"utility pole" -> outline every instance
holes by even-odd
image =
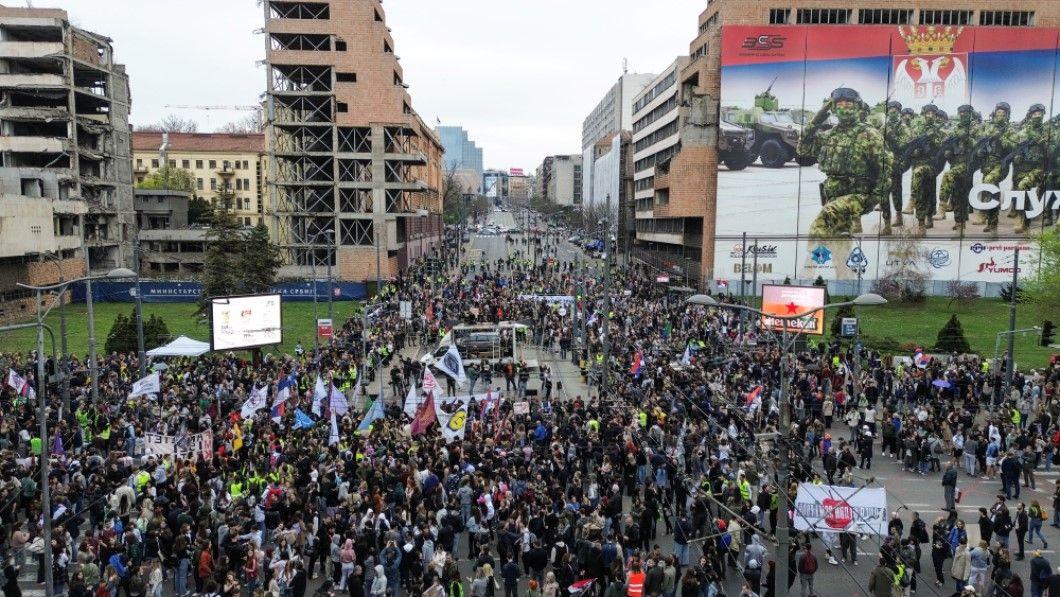
[[[602,338],[603,342],[603,359],[601,376],[600,399],[602,403],[608,390],[608,377],[611,345],[610,334],[611,288],[611,241],[610,210],[611,198],[609,192],[606,197],[606,207],[604,221],[604,303],[603,332]]]
[[[1014,368],[1015,364],[1014,355],[1015,334],[1017,307],[1017,298],[1018,294],[1017,290],[1019,266],[1019,248],[1017,247],[1014,252],[1014,259],[1012,271],[1012,277],[1010,297],[1008,347],[1004,390],[999,402],[1004,403],[1010,393],[1014,376]]]
[[[790,542],[788,491],[790,468],[789,442],[791,429],[790,406],[786,391],[788,319],[782,319],[782,329],[780,361],[779,390],[780,397],[778,439],[778,501],[779,509],[775,533],[778,544],[777,553],[775,554],[776,568],[774,594],[780,597],[788,597],[788,586]]]
[[[328,296],[328,313],[329,317],[332,321],[332,325],[334,326],[334,284],[332,272],[332,259],[330,254],[327,259]],[[316,301],[316,292],[315,281],[314,284],[314,301]]]
[[[85,281],[86,297],[87,323],[89,359],[89,368],[91,380],[91,398],[93,403],[97,403],[99,396],[99,386],[94,317],[94,302],[92,282],[89,278]],[[90,277],[90,254],[84,242],[83,215],[82,217],[82,237],[81,242],[83,255],[85,260],[86,276]]]
[[[141,278],[141,263],[139,233],[139,228],[134,240],[135,280],[135,313],[137,337],[138,363],[139,375],[140,379],[146,377],[146,361],[144,337],[142,307]]]
[[[754,252],[752,270],[752,279],[751,296],[753,301],[757,296],[757,271],[759,247],[759,241],[756,237],[753,241]]]
[[[745,299],[746,287],[746,271],[747,233],[743,231],[741,246],[741,268],[740,291],[740,305],[746,305]],[[741,345],[743,340],[745,313],[741,310],[740,315],[738,333],[740,340]]]
[[[376,228],[376,244],[377,278],[377,297],[381,297],[382,288],[381,283],[381,247],[383,240],[382,238],[386,223],[385,219],[380,219],[381,225]],[[384,388],[382,364],[382,359],[380,358],[376,371],[379,383],[379,389],[378,400],[384,400]],[[379,354],[377,349],[377,356]],[[385,405],[385,401],[382,403]]]
[[[46,597],[54,597],[53,569],[51,544],[52,534],[52,515],[49,480],[50,476],[50,445],[47,429],[47,410],[48,402],[44,363],[44,337],[43,292],[37,289],[37,379],[39,432],[41,441],[40,474],[43,540],[44,544],[43,559]]]

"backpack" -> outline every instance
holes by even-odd
[[[818,566],[816,558],[811,552],[806,552],[800,563],[799,572],[805,574],[814,574],[817,570]]]

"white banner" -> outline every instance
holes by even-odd
[[[160,393],[160,376],[158,371],[135,382],[132,387],[132,391],[129,396],[130,398],[142,395],[155,394]]]
[[[470,396],[463,396],[452,398],[437,398],[435,404],[436,415],[444,438],[447,444],[455,439],[463,439],[465,434]]]
[[[200,433],[177,436],[164,435],[153,433],[145,433],[143,437],[144,455],[149,456],[153,455],[159,457],[168,456],[180,459],[193,458],[196,454],[200,454],[204,460],[212,460],[213,434],[211,429]]]
[[[799,483],[795,506],[794,528],[799,531],[864,533],[885,536],[887,532],[887,505],[886,490],[882,488],[859,488]]]

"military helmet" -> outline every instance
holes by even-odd
[[[851,88],[841,87],[836,89],[830,94],[830,99],[834,102],[843,101],[860,102],[861,100],[859,93]]]
[[[941,109],[937,109],[936,111],[936,115],[940,118],[944,120],[948,120],[949,119],[949,115],[946,111]]]
[[[911,116],[915,115],[914,109],[910,108],[904,108],[901,113],[903,115],[907,115]]]
[[[1005,111],[1007,113],[1011,113],[1011,109],[1010,105],[1006,102],[1001,101],[1003,102],[999,102],[995,105],[994,112],[1001,110]]]
[[[901,103],[901,102],[893,100],[887,103],[887,108],[890,109],[895,109],[901,111],[903,107]]]
[[[922,107],[921,112],[922,115],[926,115],[930,113],[937,115],[939,115],[940,110],[936,105],[932,104],[927,104]]]
[[[957,112],[959,115],[964,114],[974,114],[974,107],[968,104],[965,104],[958,107]]]
[[[1039,103],[1035,103],[1029,107],[1027,111],[1028,115],[1036,112],[1042,112],[1043,114],[1047,111],[1044,105]]]

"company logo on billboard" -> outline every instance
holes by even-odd
[[[1014,252],[1017,248],[1021,251],[1028,251],[1032,247],[1028,244],[1007,245],[1005,244],[985,244],[980,242],[976,242],[969,247],[973,253],[978,254],[985,252]]]
[[[740,263],[735,263],[733,267],[733,272],[739,274],[745,272],[745,271],[749,273],[756,271],[759,273],[773,273],[773,263],[758,263],[757,265],[749,264],[744,265]]]
[[[777,257],[777,245],[764,244],[752,245],[747,246],[746,255],[751,256],[757,255],[758,259],[773,259]],[[743,245],[739,244],[733,246],[733,248],[730,253],[730,258],[739,258],[744,256]]]
[[[1005,273],[1012,274],[1014,269],[1012,264],[1007,265],[1000,265],[996,263],[995,259],[991,258],[989,261],[980,263],[977,271],[980,273]],[[1017,268],[1016,273],[1022,272],[1022,268]]]
[[[867,270],[869,260],[860,247],[855,247],[848,257],[846,264],[850,269],[857,273],[864,274]]]
[[[968,54],[952,52],[963,31],[964,27],[940,26],[899,26],[898,31],[908,50],[908,54],[893,56],[894,69],[892,97],[906,105],[916,105],[929,102],[949,110],[968,101]]]
[[[745,39],[742,45],[743,49],[754,51],[766,51],[783,48],[787,37],[780,35],[762,34],[757,36],[750,36]]]
[[[940,248],[936,248],[928,253],[927,258],[928,263],[935,269],[941,269],[951,264],[951,260],[949,252],[947,250]]]
[[[831,251],[823,245],[820,245],[814,249],[811,254],[811,260],[819,266],[825,266],[831,259]]]

